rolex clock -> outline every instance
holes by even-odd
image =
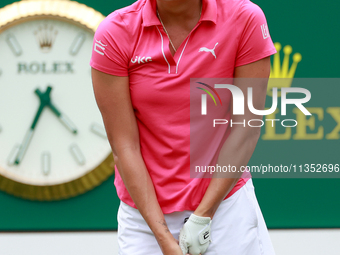
[[[94,31],[104,17],[93,9],[73,1],[53,0],[32,0],[17,2],[0,9],[0,189],[14,195],[31,200],[56,200],[71,197],[85,192],[98,185],[113,173],[114,165],[101,116],[94,99],[89,66]]]

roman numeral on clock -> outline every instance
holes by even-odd
[[[77,55],[77,54],[79,51],[85,40],[85,34],[81,33],[79,33],[75,38],[70,48],[70,54],[73,56]]]
[[[85,163],[85,158],[82,152],[77,144],[72,144],[70,147],[70,151],[75,161],[80,165],[84,165]]]
[[[102,138],[106,139],[107,137],[105,129],[103,127],[96,123],[93,123],[90,127],[90,131],[95,134]]]
[[[10,34],[7,37],[6,41],[12,51],[16,56],[20,56],[22,53],[22,49],[20,45],[14,35]]]
[[[44,151],[46,152],[43,152],[41,156],[42,164],[42,170],[44,174],[44,175],[48,175],[50,173],[51,169],[51,155],[48,151]]]

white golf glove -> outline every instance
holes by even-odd
[[[191,215],[180,231],[179,240],[179,244],[182,251],[184,255],[188,253],[192,255],[197,255],[205,253],[211,241],[210,234],[211,217],[201,217],[191,214]]]

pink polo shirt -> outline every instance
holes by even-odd
[[[173,57],[169,49],[169,40],[156,15],[156,0],[140,0],[129,6],[111,13],[100,25],[95,34],[92,57],[89,65],[98,70],[115,76],[129,76],[131,98],[139,129],[141,153],[154,184],[159,203],[164,213],[187,210],[196,210],[210,182],[208,178],[190,178],[190,164],[196,164],[190,161],[190,136],[195,128],[199,130],[201,123],[192,123],[190,119],[190,78],[232,78],[235,67],[245,65],[271,55],[276,52],[269,34],[265,17],[261,9],[249,0],[203,0],[202,13],[199,22],[177,50]],[[225,125],[214,132],[204,134],[205,139],[213,142],[209,147],[209,153],[202,153],[200,161],[212,165],[216,164],[218,154],[230,131],[229,126]],[[115,169],[115,184],[119,198],[128,205],[136,207],[124,185],[116,166]],[[235,193],[251,177],[249,173],[241,178],[226,198]],[[229,109],[230,95],[222,95],[224,108],[219,110],[230,116]]]

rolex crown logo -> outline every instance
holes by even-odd
[[[289,62],[291,53],[292,54],[293,50],[291,46],[287,45],[283,48],[284,58],[282,62],[282,66],[281,67],[280,52],[282,48],[281,44],[277,42],[274,45],[277,51],[277,52],[273,57],[273,64],[271,67],[271,71],[267,89],[267,94],[272,97],[272,88],[276,87],[277,88],[287,87],[291,87],[292,82],[297,68],[298,63],[303,59],[300,53],[295,53],[293,56],[293,63],[289,69]],[[277,92],[279,97],[281,95],[280,91]],[[279,79],[272,79],[274,78],[281,78]]]
[[[45,26],[40,26],[34,33],[36,37],[37,41],[42,52],[46,53],[50,51],[51,50],[56,37],[58,33],[59,32],[52,27],[54,26],[43,25]]]

